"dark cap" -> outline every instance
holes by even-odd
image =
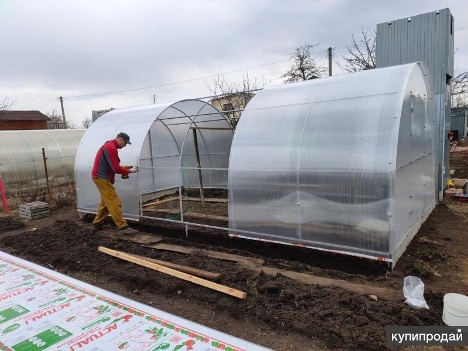
[[[123,140],[127,143],[125,144],[129,144],[131,145],[130,139],[129,135],[123,132],[121,132],[116,136],[119,137],[123,138]]]

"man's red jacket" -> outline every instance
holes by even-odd
[[[115,174],[121,174],[127,177],[130,172],[129,169],[124,168],[120,166],[120,160],[118,154],[118,145],[115,139],[106,142],[98,151],[96,155],[92,171],[92,178],[108,179],[113,185],[115,181]]]

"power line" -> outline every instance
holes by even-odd
[[[57,101],[57,98],[52,99],[54,100],[48,100],[48,101],[44,103],[44,102],[37,103],[26,106],[25,109],[33,108],[40,109],[54,102],[55,101]],[[42,106],[37,106],[40,105]]]
[[[120,93],[135,91],[157,88],[174,85],[210,78],[222,75],[230,74],[245,71],[251,69],[258,68],[279,63],[284,62],[289,60],[289,58],[285,59],[279,60],[272,62],[266,63],[255,66],[226,72],[222,73],[214,74],[207,76],[195,78],[179,81],[157,85],[129,89],[96,93],[64,97],[64,99],[69,99],[87,97]]]

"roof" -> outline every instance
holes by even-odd
[[[51,119],[39,111],[19,111],[5,110],[1,110],[0,113],[0,121],[48,121]]]

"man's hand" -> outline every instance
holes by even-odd
[[[129,169],[129,170],[131,173],[135,173],[138,172],[139,169],[138,166],[134,166]]]

